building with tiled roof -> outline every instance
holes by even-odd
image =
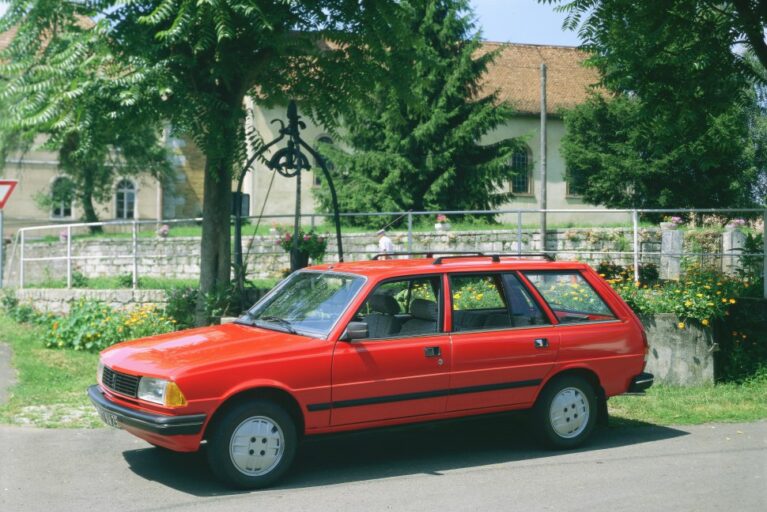
[[[506,186],[516,197],[502,209],[538,209],[541,189],[540,170],[540,145],[541,64],[547,65],[547,192],[549,209],[573,209],[587,211],[594,208],[582,202],[577,190],[566,182],[566,167],[560,152],[560,142],[566,130],[560,113],[583,102],[599,80],[598,72],[594,68],[585,66],[586,52],[573,47],[485,42],[479,52],[497,51],[498,55],[485,76],[482,93],[498,92],[499,100],[509,102],[518,113],[502,127],[487,135],[481,142],[490,143],[512,137],[521,137],[528,149],[515,155],[510,165],[529,172],[521,172]],[[272,184],[272,173],[261,164],[246,180],[244,190],[248,195],[251,213],[259,213],[264,204],[271,183],[271,192],[264,209],[267,214],[291,214],[294,208],[295,182],[277,175]],[[267,141],[277,136],[276,128],[270,121],[285,118],[285,108],[265,109],[254,105],[252,123]],[[606,216],[586,213],[550,214],[552,225],[578,223],[603,223]],[[302,212],[313,213],[315,207],[311,191],[314,179],[303,179]],[[311,144],[321,139],[332,140],[331,136],[320,127],[310,124],[302,136]],[[533,214],[525,214],[523,222],[534,225],[539,218]],[[516,214],[504,216],[510,222],[516,221]]]
[[[531,172],[521,173],[507,185],[516,196],[504,209],[537,208],[540,195],[540,67],[543,62],[547,65],[548,160],[548,208],[589,209],[565,181],[566,169],[558,148],[565,129],[560,115],[561,111],[583,102],[599,77],[595,69],[583,66],[586,55],[582,50],[570,47],[486,42],[479,52],[499,51],[485,78],[483,92],[497,90],[500,100],[510,102],[518,114],[501,128],[487,135],[482,142],[489,143],[511,137],[520,137],[527,143],[527,151],[516,155],[510,164],[520,169],[529,168]],[[135,192],[132,196],[122,180],[116,183],[114,196],[110,203],[100,205],[99,214],[104,221],[130,215],[140,219],[193,217],[201,213],[203,157],[190,142],[170,138],[169,143],[177,165],[178,178],[173,186],[164,190],[154,179],[130,179]],[[21,182],[6,210],[6,237],[16,226],[55,222],[75,222],[81,214],[75,205],[55,205],[49,212],[33,199],[41,193],[48,193],[59,177],[56,154],[34,150],[23,155],[12,155],[0,175],[19,178]],[[266,214],[292,214],[294,210],[295,185],[293,180],[277,176],[272,184],[270,196],[264,210]],[[254,215],[261,211],[272,175],[262,164],[246,178],[244,190],[249,214]],[[248,121],[260,131],[265,140],[270,140],[277,135],[272,119],[285,119],[285,108],[264,108],[251,104],[253,115]],[[302,212],[313,214],[315,207],[312,191],[315,179],[303,179]],[[310,124],[302,134],[309,143],[332,138],[322,127]],[[568,223],[574,220],[601,222],[592,215],[551,217],[552,224]],[[4,48],[13,36],[13,32],[0,34],[0,48]],[[133,207],[118,204],[127,197],[134,197]],[[535,221],[532,215],[523,221],[532,225]]]

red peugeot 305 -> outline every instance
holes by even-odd
[[[540,438],[554,448],[573,448],[588,439],[609,397],[628,392],[641,392],[653,384],[653,375],[644,372],[648,344],[640,321],[618,296],[587,264],[495,255],[463,255],[318,265],[292,274],[232,324],[199,328],[122,343],[101,352],[97,384],[89,388],[89,396],[106,424],[122,428],[152,444],[181,452],[197,451],[204,440],[212,472],[231,486],[256,489],[272,484],[288,470],[303,436],[530,408]]]

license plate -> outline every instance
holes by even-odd
[[[109,426],[116,428],[121,428],[118,423],[117,416],[109,411],[99,410],[99,414],[103,422]]]

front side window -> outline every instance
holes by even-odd
[[[615,315],[596,292],[577,271],[530,271],[523,274],[534,285],[562,323],[607,320],[615,319]]]
[[[355,316],[355,320],[365,322],[368,328],[368,338],[375,339],[432,334],[439,332],[439,304],[441,281],[438,276],[388,281],[378,286],[369,296]]]
[[[132,181],[126,180],[121,180],[117,185],[115,194],[116,204],[116,219],[134,219],[135,211],[136,188]]]
[[[325,272],[296,272],[291,275],[271,293],[242,316],[236,322],[276,330],[317,337],[326,337],[364,283],[364,278],[358,276]]]

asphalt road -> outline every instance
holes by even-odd
[[[248,492],[231,492],[214,481],[201,454],[177,454],[154,448],[122,431],[108,429],[86,430],[44,430],[28,428],[0,427],[0,510],[5,512],[202,510],[207,511],[410,511],[608,511],[767,511],[767,422],[671,428],[648,426],[602,429],[587,448],[572,452],[550,452],[537,448],[516,418],[494,418],[321,438],[305,442],[289,476],[276,489]]]

